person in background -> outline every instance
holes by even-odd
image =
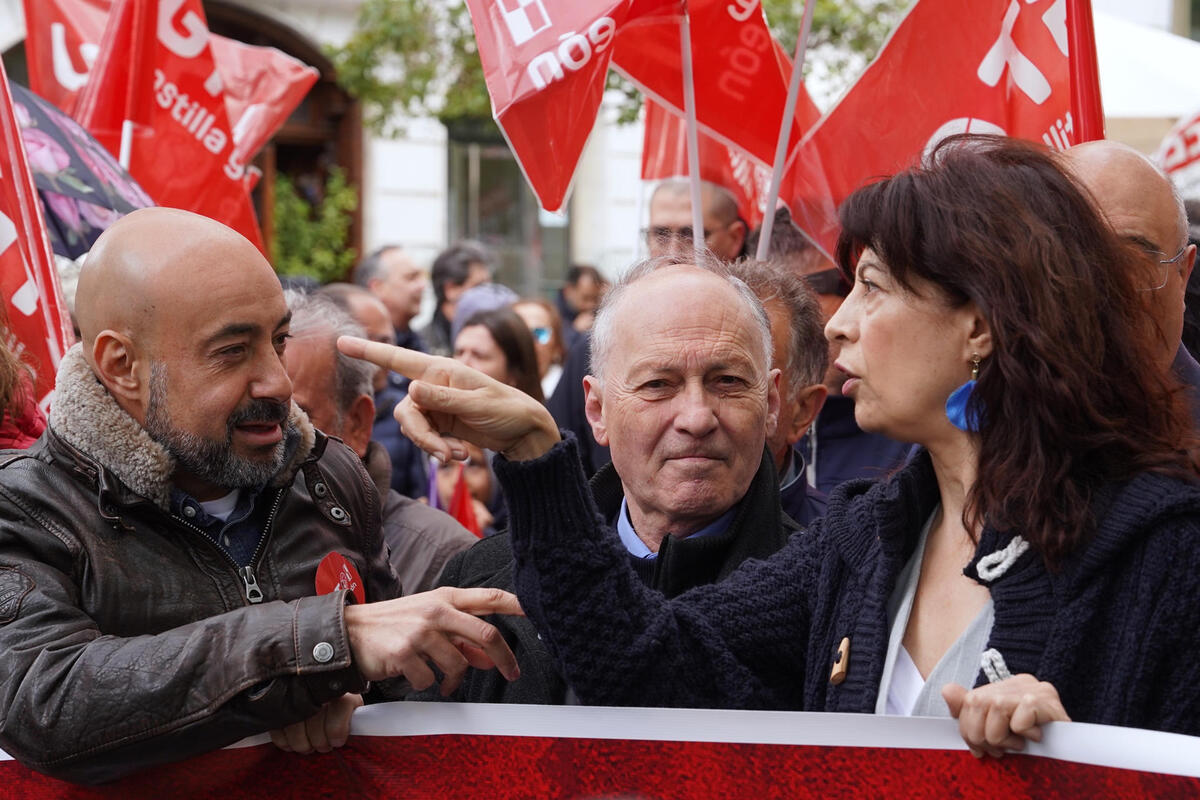
[[[388,557],[406,595],[431,590],[448,559],[477,541],[476,537],[446,514],[403,495],[391,488],[392,465],[387,451],[370,437],[375,416],[372,385],[375,370],[370,364],[344,356],[336,350],[338,336],[363,336],[364,330],[327,295],[287,292],[284,297],[292,314],[290,335],[283,363],[292,382],[293,399],[320,431],[339,438],[360,457],[378,492],[381,506],[383,539],[388,548]]]
[[[490,280],[494,264],[494,258],[490,251],[481,244],[470,241],[463,241],[453,245],[440,253],[434,260],[431,270],[431,277],[435,298],[435,307],[432,319],[419,333],[430,354],[448,356],[452,354],[454,338],[451,329],[459,299],[466,290]]]
[[[487,282],[475,286],[464,292],[460,298],[451,327],[451,341],[455,341],[466,321],[476,313],[510,307],[520,299],[519,295],[507,286],[497,283]]]
[[[826,389],[822,382],[826,369],[828,350],[823,331],[823,320],[815,296],[798,274],[783,263],[754,261],[745,259],[731,263],[728,268],[730,273],[748,285],[762,303],[770,322],[773,348],[770,367],[780,370],[780,411],[775,430],[767,438],[767,446],[774,458],[780,482],[780,500],[784,511],[803,527],[825,513],[826,496],[809,485],[803,457],[792,447],[806,432],[825,400]]]
[[[689,180],[671,179],[659,183],[651,195],[646,241],[650,256],[691,253],[693,246],[693,229],[692,207]],[[746,223],[740,217],[736,199],[727,189],[709,181],[701,181],[701,196],[705,246],[721,260],[732,261],[746,254],[745,246],[748,230]]]
[[[564,285],[560,288],[555,298],[555,305],[561,321],[564,348],[569,347],[581,333],[591,329],[594,319],[595,311],[607,287],[607,282],[594,266],[577,264],[570,267],[565,277]]]
[[[355,284],[366,289],[383,303],[389,315],[397,345],[411,349],[424,350],[424,344],[419,336],[411,327],[412,320],[419,314],[427,281],[425,273],[399,245],[385,245],[372,252],[355,267],[353,275]]]
[[[370,438],[383,447],[391,462],[390,487],[402,496],[417,499],[425,496],[428,483],[427,458],[402,432],[393,414],[394,408],[407,394],[407,379],[379,368],[372,378],[375,414]],[[381,300],[369,291],[355,284],[333,283],[320,288],[315,294],[327,297],[362,326],[370,340],[387,343],[396,341],[390,316]]]
[[[27,449],[42,435],[46,427],[46,418],[37,403],[34,391],[34,373],[8,345],[12,338],[6,326],[2,308],[0,308],[0,449]]]
[[[511,307],[524,320],[533,337],[538,361],[538,370],[544,397],[551,398],[563,372],[563,364],[566,354],[562,337],[561,322],[554,305],[541,298],[524,298]]]
[[[449,459],[466,438],[508,455],[494,464],[509,505],[516,588],[529,620],[552,647],[568,683],[585,704],[759,708],[953,717],[972,754],[997,756],[1043,738],[1043,725],[1060,719],[1200,735],[1200,635],[1200,448],[1186,399],[1146,311],[1145,284],[1159,266],[1115,233],[1057,157],[1040,144],[994,136],[953,136],[940,143],[918,166],[858,189],[841,205],[838,262],[856,284],[828,325],[861,427],[922,444],[922,451],[887,480],[846,483],[831,495],[827,514],[766,560],[751,562],[723,581],[670,600],[642,585],[619,539],[593,503],[570,439],[562,441],[551,417],[519,393],[467,370],[445,369],[418,353],[348,341],[349,354],[369,354],[420,381],[420,393],[397,412],[416,443]]]
[[[909,444],[894,441],[886,436],[862,430],[855,421],[855,401],[842,393],[845,375],[834,366],[840,343],[830,340],[828,364],[823,380],[828,393],[819,413],[808,430],[795,446],[806,465],[808,483],[826,495],[840,484],[850,479],[882,477],[904,463],[911,449]],[[851,285],[837,268],[816,249],[794,223],[787,207],[777,209],[769,253],[771,258],[779,260],[802,277],[815,294],[825,322],[832,317],[850,291]],[[760,230],[750,236],[748,249],[757,250]]]
[[[1200,358],[1200,273],[1194,269],[1188,279],[1185,295],[1184,325],[1181,338],[1184,345],[1194,360]],[[1187,200],[1184,205],[1188,223],[1188,240],[1194,246],[1200,246],[1200,200]]]
[[[1184,328],[1185,294],[1195,264],[1197,248],[1188,241],[1187,219],[1183,203],[1170,181],[1148,158],[1127,145],[1109,140],[1097,140],[1076,145],[1061,153],[1065,166],[1090,193],[1104,216],[1119,236],[1136,246],[1143,255],[1143,266],[1151,271],[1143,278],[1142,293],[1148,302],[1151,320],[1160,343],[1156,356],[1171,367],[1187,387],[1191,401],[1196,429],[1200,431],[1200,365],[1181,343]]]
[[[509,307],[474,313],[465,321],[455,340],[454,359],[493,378],[516,388],[541,402],[545,402],[538,374],[538,363],[532,335],[522,319]]]

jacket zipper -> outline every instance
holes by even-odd
[[[264,599],[264,595],[257,582],[254,566],[260,557],[269,537],[273,523],[282,500],[285,490],[281,488],[278,492],[257,545],[252,555],[249,565],[242,567],[223,549],[213,542],[204,531],[192,523],[178,516],[172,515],[179,523],[197,532],[202,538],[216,549],[234,568],[236,573],[243,583],[246,600],[251,604],[260,604]]]

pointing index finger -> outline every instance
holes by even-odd
[[[421,379],[425,371],[433,361],[433,357],[417,351],[355,337],[343,336],[338,339],[337,346],[342,353],[348,356],[365,360],[415,380]]]

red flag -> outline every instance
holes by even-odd
[[[696,112],[699,125],[707,133],[739,149],[769,168],[773,164],[791,72],[791,61],[771,35],[758,0],[691,0],[687,3],[693,53]],[[684,110],[679,6],[661,8],[662,3],[635,1],[635,19],[618,33],[613,64],[649,97],[654,98],[682,117]],[[818,121],[820,113],[802,86],[790,140],[795,144]]]
[[[32,175],[29,168],[17,118],[18,110],[13,104],[5,71],[0,63],[0,289],[8,320],[9,344],[36,370],[35,396],[40,406],[47,409],[53,391],[56,369],[63,354],[73,341],[72,331],[61,295],[57,273]]]
[[[319,71],[275,48],[254,46],[213,34],[210,38],[214,58],[224,86],[225,107],[234,126],[232,133],[235,144],[233,158],[237,163],[246,164],[261,150],[299,104],[320,76]]]
[[[235,146],[224,98],[224,84],[214,62],[211,43],[200,0],[116,0],[92,75],[77,104],[79,121],[114,154],[120,151],[122,125],[132,123],[133,135],[128,171],[160,205],[186,209],[208,216],[234,228],[263,250],[256,217],[248,192],[244,165],[236,159]]]
[[[30,89],[68,113],[72,113],[78,95],[86,83],[108,18],[112,0],[23,0],[27,34],[25,44]]]
[[[707,134],[699,133],[700,178],[719,185],[730,191],[737,200],[740,216],[752,230],[761,224],[771,172],[738,149],[731,148]],[[651,99],[646,97],[645,106],[641,178],[646,181],[688,177],[690,173],[687,160],[685,120]]]
[[[319,71],[274,48],[253,46],[211,33],[210,38],[214,58],[224,87],[224,100],[236,144],[235,159],[242,164],[248,163],[283,124],[319,77]],[[31,90],[71,113],[79,92],[85,84],[110,15],[113,0],[25,0],[27,26],[26,46]]]
[[[581,153],[594,124],[602,96],[614,38],[627,17],[631,0],[467,0],[495,116],[542,207],[555,212],[562,208]]]
[[[482,537],[482,529],[478,522],[474,509],[473,500],[469,492],[464,475],[464,464],[458,464],[454,490],[446,513],[453,517],[464,527],[478,537]]]
[[[792,205],[795,220],[827,254],[832,252],[838,232],[836,208],[849,193],[873,177],[895,173],[914,164],[941,139],[958,132],[997,133],[1044,142],[1051,147],[1064,148],[1080,140],[1077,127],[1082,123],[1073,114],[1067,0],[978,0],[969,4],[954,0],[919,0],[894,32],[885,47],[839,104],[820,122],[799,150],[792,171],[795,182]],[[1090,80],[1099,85],[1093,68]]]

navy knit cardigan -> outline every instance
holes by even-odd
[[[886,604],[923,524],[938,501],[937,485],[927,452],[885,482],[855,481],[839,487],[830,497],[828,512],[767,561],[749,561],[721,584],[697,588],[668,602],[637,579],[616,536],[596,511],[571,438],[529,463],[497,460],[496,469],[509,502],[519,598],[583,703],[593,704],[874,712],[888,642]],[[1059,571],[1050,572],[1031,549],[990,581],[979,577],[979,560],[1012,545],[1013,535],[985,529],[966,574],[990,588],[996,617],[987,647],[1012,674],[1030,673],[1055,685],[1072,720],[1200,734],[1200,486],[1150,473],[1106,489],[1097,503],[1098,528]],[[835,685],[830,679],[842,639],[849,639],[845,681]]]

